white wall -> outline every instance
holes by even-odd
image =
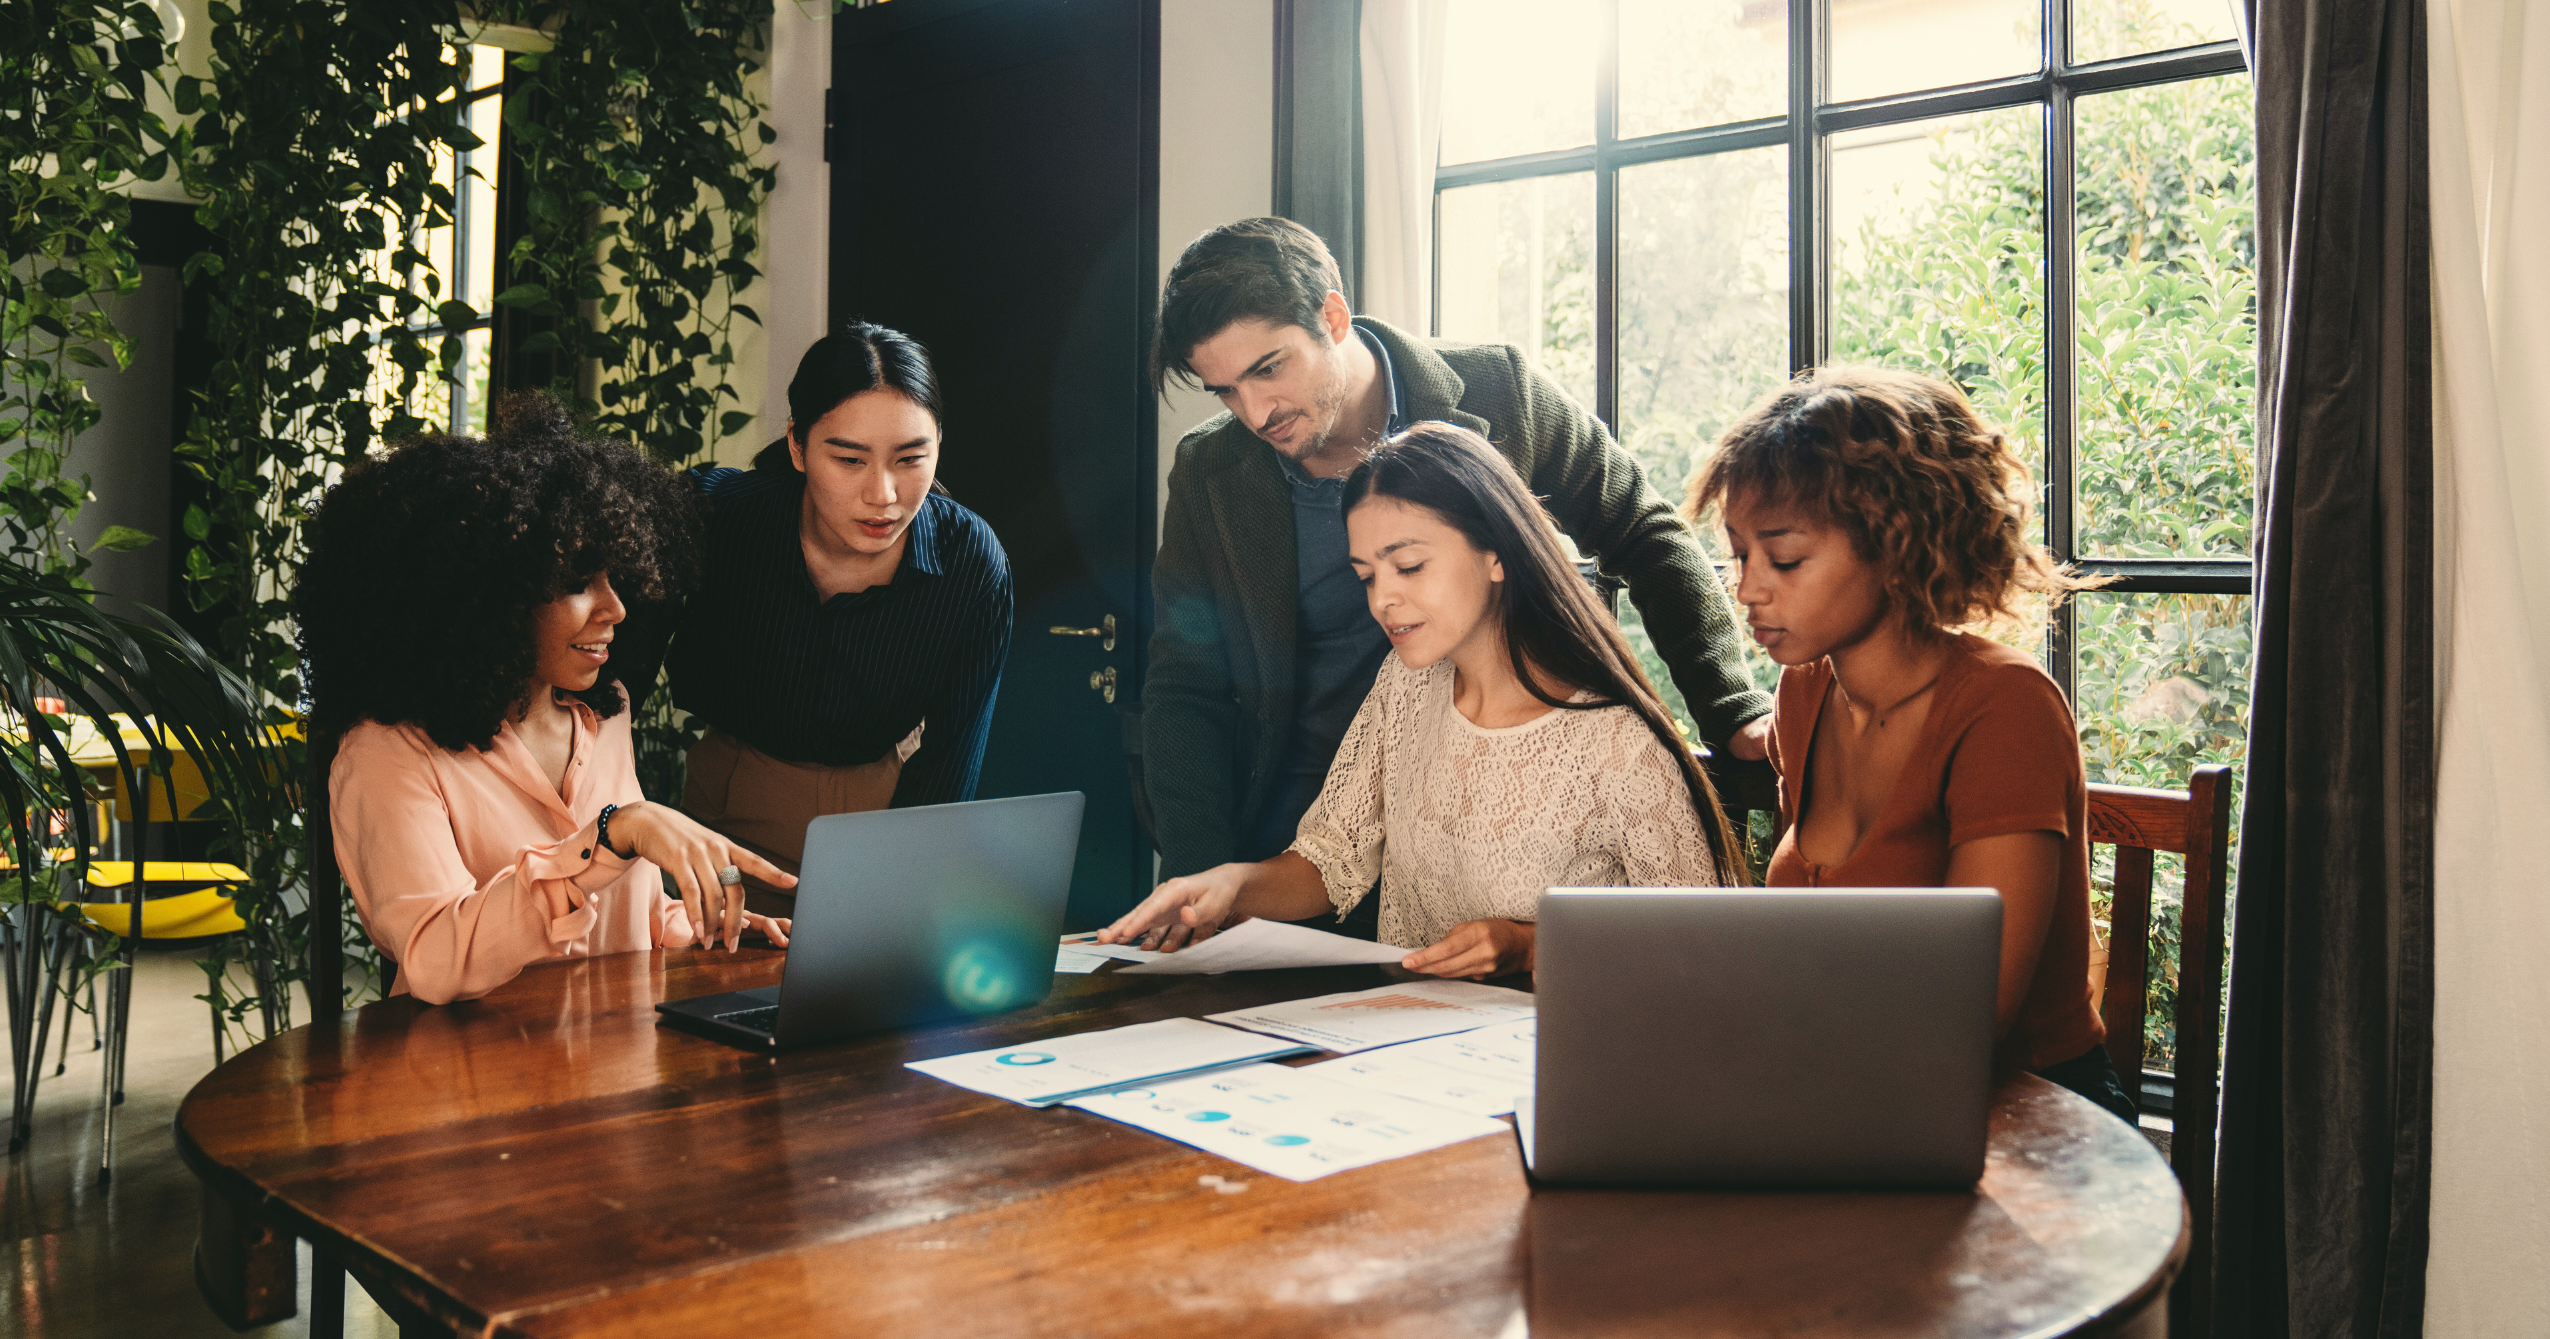
[[[1185,246],[1204,230],[1235,219],[1266,215],[1272,208],[1274,17],[1272,0],[1163,0],[1161,11],[1159,273],[1163,280]],[[1158,413],[1160,500],[1165,510],[1168,477],[1179,437],[1220,410],[1213,398],[1191,388],[1173,388]]]

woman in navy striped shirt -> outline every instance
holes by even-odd
[[[667,661],[675,703],[709,727],[690,753],[682,809],[794,873],[808,822],[819,815],[970,799],[974,793],[1013,620],[1008,558],[987,524],[936,484],[944,406],[926,350],[908,335],[856,322],[810,347],[789,386],[789,436],[762,451],[749,471],[713,467],[691,471],[706,508],[706,578],[689,598]]]

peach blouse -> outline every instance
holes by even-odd
[[[623,859],[595,843],[596,820],[605,803],[634,804],[643,798],[635,773],[630,720],[625,712],[604,722],[580,701],[573,706],[573,751],[562,793],[549,783],[510,721],[499,730],[491,751],[442,749],[417,727],[364,722],[346,733],[330,772],[332,830],[342,869],[372,941],[399,964],[393,992],[436,1004],[485,995],[537,961],[690,944],[695,934],[680,903],[664,896],[657,867],[641,859]]]

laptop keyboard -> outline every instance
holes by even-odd
[[[768,1034],[775,1033],[777,1005],[715,1015],[716,1021],[726,1022],[750,1030]]]

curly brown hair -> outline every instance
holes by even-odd
[[[292,593],[312,722],[321,731],[337,734],[364,720],[416,725],[444,749],[489,748],[507,715],[521,705],[537,668],[536,611],[606,571],[631,612],[671,603],[695,583],[699,569],[699,524],[694,503],[672,472],[629,444],[581,435],[556,400],[537,392],[516,392],[498,402],[487,437],[427,436],[355,465],[325,496],[310,526],[310,550]],[[614,661],[594,687],[575,694],[605,718],[624,709]]]
[[[1881,569],[1885,602],[1916,634],[2028,617],[2023,596],[2034,591],[2054,597],[2099,584],[2066,573],[2032,537],[2032,482],[2004,434],[1985,424],[1958,387],[1933,377],[1872,366],[1844,365],[1810,369],[1751,407],[1720,439],[1705,468],[1692,482],[1682,513],[1693,522],[1735,497],[1752,506],[1813,516],[1849,534],[1860,557]]]

